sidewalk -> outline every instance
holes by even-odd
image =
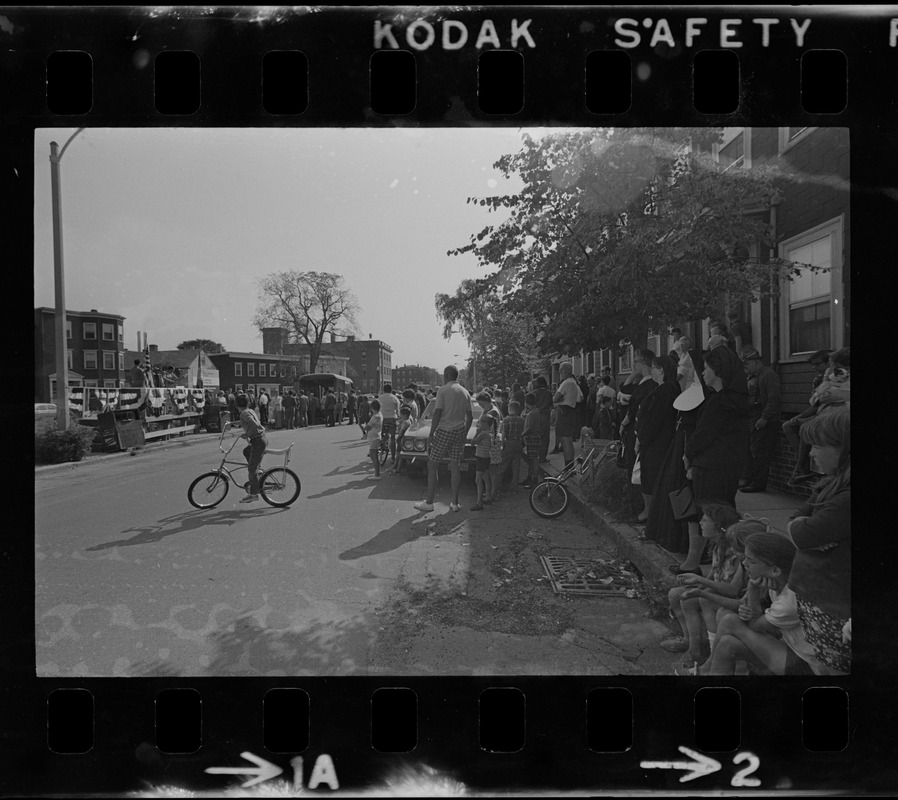
[[[618,548],[618,558],[630,561],[650,583],[663,582],[673,584],[676,580],[666,567],[680,559],[653,542],[639,539],[645,529],[612,519],[612,514],[595,503],[587,503],[575,477],[565,483],[571,494],[574,509],[589,523],[608,535]],[[785,533],[789,516],[805,501],[801,495],[791,495],[768,491],[761,493],[738,493],[737,500],[739,512],[766,519],[776,531]],[[546,473],[553,475],[559,474],[564,464],[563,455],[549,453],[549,463],[542,465]]]

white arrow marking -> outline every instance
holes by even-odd
[[[679,769],[688,770],[689,774],[680,777],[679,782],[684,782],[710,774],[721,769],[721,763],[686,747],[680,746],[678,751],[696,760],[692,761],[641,761],[639,765],[643,768]]]
[[[281,768],[247,751],[241,753],[241,757],[257,764],[257,768],[241,767],[210,767],[205,770],[206,773],[215,774],[236,774],[255,775],[258,776],[242,784],[242,788],[246,788],[273,778],[284,772]]]

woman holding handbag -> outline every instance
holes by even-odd
[[[700,573],[700,560],[706,546],[699,527],[700,515],[692,499],[691,481],[687,479],[683,456],[687,442],[698,424],[708,392],[694,364],[700,363],[700,353],[690,349],[691,343],[688,337],[682,337],[674,346],[679,358],[677,373],[681,392],[673,399],[673,407],[676,413],[675,431],[657,476],[652,493],[654,498],[647,521],[645,537],[672,553],[689,553],[682,565],[673,564],[668,568],[673,574]]]
[[[704,354],[703,381],[712,392],[704,404],[705,408],[694,432],[686,444],[684,458],[688,478],[692,478],[695,501],[700,511],[703,501],[717,498],[735,506],[736,495],[748,448],[749,429],[747,423],[749,411],[749,399],[746,374],[741,360],[729,347],[717,347]]]

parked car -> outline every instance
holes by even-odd
[[[52,415],[55,416],[57,412],[57,408],[56,404],[50,403],[35,403],[35,416],[48,416]]]
[[[403,471],[407,473],[426,466],[428,461],[427,447],[435,404],[435,399],[430,399],[422,415],[417,422],[413,423],[405,436],[399,456],[403,466]],[[475,449],[473,443],[473,439],[476,434],[477,422],[483,410],[478,403],[472,399],[472,409],[473,421],[468,433],[461,464],[461,471],[473,471],[475,464]]]

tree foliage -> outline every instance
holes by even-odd
[[[721,128],[634,129],[592,129],[550,134],[536,140],[525,133],[521,150],[500,158],[494,166],[506,177],[517,176],[524,184],[517,194],[467,199],[493,211],[504,210],[508,217],[473,234],[468,244],[450,251],[448,255],[473,254],[489,274],[472,285],[487,297],[501,297],[515,313],[528,314],[541,328],[537,334],[543,352],[617,347],[623,342],[640,342],[650,330],[660,331],[675,321],[703,318],[719,310],[722,297],[746,298],[795,266],[748,257],[750,244],[759,243],[762,254],[772,245],[768,210],[777,193],[774,170],[764,167],[722,169],[709,155],[712,142],[720,140]],[[460,301],[450,306],[461,314]],[[474,309],[473,296],[464,300]]]
[[[339,334],[354,333],[357,327],[356,318],[359,308],[356,298],[346,286],[341,275],[314,271],[302,272],[296,270],[269,274],[258,281],[258,301],[253,323],[257,328],[278,327],[287,329],[289,342],[309,345],[310,371],[315,373],[325,337],[328,333]]]
[[[542,371],[544,365],[535,336],[536,326],[529,314],[512,310],[495,287],[485,280],[464,280],[454,295],[438,294],[435,300],[437,315],[443,322],[443,336],[448,339],[454,332],[463,335],[468,342],[475,367],[478,386],[497,383],[503,386],[509,385],[517,380],[519,375]]]
[[[175,349],[182,350],[200,349],[208,353],[217,353],[224,352],[225,349],[223,345],[212,340],[201,338],[202,339],[185,340],[177,345]]]

